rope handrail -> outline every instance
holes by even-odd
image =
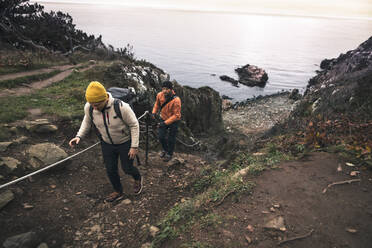
[[[91,149],[100,143],[101,142],[97,142],[89,147],[66,158],[59,161],[34,172],[31,173],[22,177],[7,183],[0,186],[0,190],[1,189],[8,186],[20,181],[21,181],[32,176],[40,173],[61,163],[70,159],[86,151]]]

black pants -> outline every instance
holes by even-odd
[[[106,143],[103,140],[101,143],[102,152],[107,174],[112,185],[115,191],[122,193],[123,190],[118,172],[118,158],[120,155],[121,164],[122,168],[125,173],[130,175],[136,180],[140,180],[141,176],[138,169],[133,166],[133,159],[130,159],[128,154],[130,149],[131,141],[128,141],[122,144],[114,145]]]
[[[178,129],[178,121],[176,121],[169,125],[163,127],[159,127],[159,139],[163,149],[166,152],[171,156],[173,155],[174,148],[175,146],[176,136]]]

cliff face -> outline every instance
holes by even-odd
[[[345,54],[341,54],[338,58],[332,59],[326,59],[321,62],[321,69],[314,78],[310,79],[305,94],[304,103],[311,104],[311,112],[314,114],[322,114],[330,117],[336,117],[340,114],[343,114],[354,119],[358,119],[362,121],[366,121],[371,120],[372,114],[372,37],[353,50],[349,51]]]

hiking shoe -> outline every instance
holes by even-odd
[[[135,195],[139,195],[142,191],[143,185],[143,178],[142,176],[140,180],[135,180],[134,183],[134,193]]]
[[[172,158],[172,156],[168,154],[166,154],[163,159],[164,162],[169,162]]]
[[[107,202],[113,202],[113,201],[121,199],[123,195],[123,193],[118,192],[114,191],[116,192],[112,192],[105,200]]]
[[[167,152],[164,151],[160,152],[159,156],[161,157],[159,158],[165,158],[163,157],[167,154],[165,153]]]

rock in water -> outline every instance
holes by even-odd
[[[239,76],[239,82],[245,85],[253,87],[253,86],[264,87],[265,87],[268,77],[267,73],[262,69],[256,66],[248,64],[240,68],[235,69]]]

